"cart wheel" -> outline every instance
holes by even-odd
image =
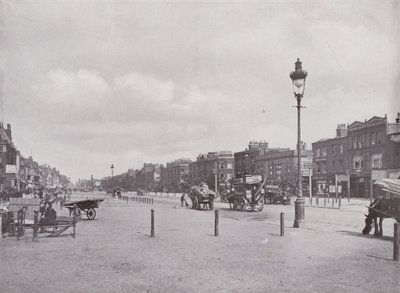
[[[257,209],[258,211],[262,211],[264,206],[264,204],[261,204]]]
[[[88,219],[90,220],[94,220],[96,216],[96,212],[94,208],[89,208],[86,213]]]
[[[213,202],[210,202],[209,205],[209,209],[212,210],[213,210],[214,206]]]

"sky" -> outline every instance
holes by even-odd
[[[308,74],[301,112],[302,140],[309,145],[322,138],[334,137],[337,124],[358,121],[386,115],[393,123],[400,109],[400,6],[397,0],[317,1],[165,1],[58,1],[42,0],[30,1],[0,0],[0,83],[1,121],[12,124],[13,140],[23,156],[32,156],[40,163],[47,163],[72,179],[111,176],[110,164],[115,166],[114,174],[125,172],[130,168],[137,168],[143,163],[164,163],[181,158],[195,159],[199,153],[226,150],[237,152],[245,149],[250,140],[266,140],[270,147],[297,147],[297,113],[290,74],[298,57]]]

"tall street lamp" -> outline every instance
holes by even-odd
[[[114,168],[113,163],[110,168],[111,168],[111,186],[113,189],[113,178]]]
[[[302,107],[301,102],[305,89],[305,81],[307,76],[307,72],[302,69],[302,63],[298,58],[295,64],[295,71],[290,73],[290,78],[292,79],[294,94],[297,101],[298,125],[297,150],[297,176],[298,174],[297,183],[297,198],[295,202],[295,215],[294,228],[299,228],[303,224],[304,220],[304,209],[305,201],[302,195],[302,188],[301,165],[301,142],[300,111]]]

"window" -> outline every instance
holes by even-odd
[[[1,145],[0,148],[1,153],[2,152],[6,152],[7,150],[6,145]]]
[[[326,146],[322,147],[322,157],[326,157],[326,147],[324,147]]]
[[[273,175],[273,165],[269,165],[268,168],[269,172],[268,173],[269,175]]]
[[[353,149],[356,149],[357,147],[357,137],[353,137],[352,139],[353,143]]]
[[[336,145],[332,145],[332,156],[335,156],[336,154]]]
[[[224,169],[224,164],[222,162],[220,165],[220,169]]]
[[[282,165],[281,164],[277,164],[276,167],[276,175],[281,175],[281,171]]]
[[[316,172],[317,173],[321,173],[321,163],[317,163]]]
[[[332,171],[335,172],[336,170],[336,165],[335,161],[332,161]]]
[[[227,163],[226,166],[227,169],[232,169],[232,163]]]
[[[377,144],[381,144],[382,140],[382,137],[381,132],[378,132],[377,135]]]
[[[339,160],[339,171],[343,171],[343,160]]]
[[[343,144],[341,144],[343,143],[339,144],[339,150],[340,154],[343,154]]]
[[[363,156],[359,155],[357,155],[353,157],[353,169],[362,169],[363,167]]]
[[[317,148],[317,153],[316,157],[320,157],[321,155],[321,149],[319,148]]]
[[[357,147],[360,148],[362,147],[361,136],[357,136]]]
[[[374,168],[382,168],[382,156],[383,158],[382,154],[372,154],[371,159],[371,167]]]
[[[322,172],[322,173],[326,173],[327,172],[326,167],[326,162],[322,162],[321,166]]]
[[[371,133],[370,138],[371,142],[371,146],[374,146],[376,142],[376,137],[375,133]]]

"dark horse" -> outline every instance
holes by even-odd
[[[399,215],[400,203],[399,199],[378,198],[373,201],[368,208],[368,215],[366,215],[365,223],[365,227],[362,231],[363,234],[369,234],[372,228],[372,222],[374,222],[374,235],[379,237],[383,236],[382,224],[384,218],[395,218],[400,223],[400,218],[396,217]],[[379,219],[379,227],[378,224],[378,217]]]
[[[363,234],[369,234],[372,228],[372,224],[374,221],[374,236],[383,236],[383,232],[382,227],[383,219],[388,216],[385,216],[382,212],[381,214],[380,210],[382,207],[382,199],[377,198],[374,202],[372,202],[368,208],[368,215],[364,215],[366,216],[365,221],[365,227],[362,231]],[[379,228],[378,225],[378,217],[379,219]]]

